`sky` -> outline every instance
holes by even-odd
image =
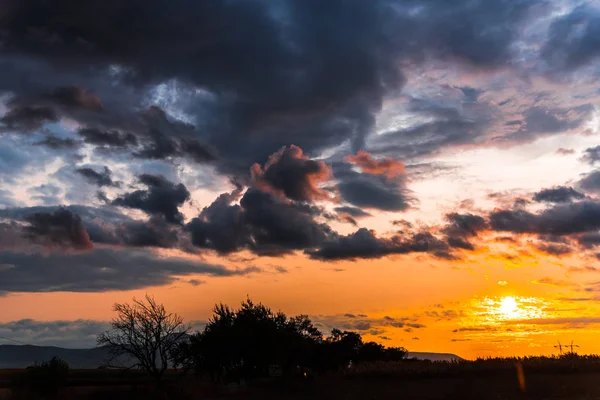
[[[0,344],[20,343],[89,348],[113,316],[111,305],[149,294],[199,329],[217,302],[236,306],[248,296],[288,315],[307,314],[325,334],[334,327],[360,332],[365,339],[414,351],[450,352],[464,357],[557,354],[556,344],[574,342],[582,353],[600,353],[600,168],[600,2],[569,0],[295,0],[133,1],[4,0],[0,9],[0,338]]]

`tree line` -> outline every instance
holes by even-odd
[[[374,342],[364,342],[359,333],[334,329],[326,337],[305,314],[289,317],[281,311],[275,312],[261,303],[255,303],[248,298],[236,310],[220,303],[214,307],[212,316],[204,328],[197,332],[192,332],[179,315],[168,312],[149,295],[142,301],[134,299],[133,304],[116,304],[113,309],[118,314],[111,323],[111,329],[98,336],[98,344],[109,349],[114,360],[126,356],[134,360],[133,366],[144,369],[154,380],[159,381],[168,368],[173,367],[210,377],[215,382],[248,380],[271,375],[304,375],[341,369],[353,364],[376,361],[398,361],[406,358],[407,350],[402,347],[386,347]]]

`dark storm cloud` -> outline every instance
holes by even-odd
[[[183,223],[183,217],[178,208],[190,199],[190,193],[182,183],[176,184],[159,175],[143,174],[138,177],[140,183],[147,186],[147,190],[137,190],[123,195],[112,201],[114,205],[137,209],[141,210],[151,215],[159,215],[164,217],[167,222],[178,224]]]
[[[137,156],[156,159],[185,156],[201,162],[217,160],[220,170],[244,173],[252,163],[263,160],[279,148],[294,142],[311,156],[326,148],[349,142],[354,152],[362,148],[386,93],[403,87],[404,78],[399,68],[402,62],[419,63],[432,58],[469,64],[480,69],[492,69],[510,64],[515,35],[537,1],[503,0],[493,2],[433,0],[425,3],[410,0],[344,1],[289,0],[275,3],[263,1],[217,1],[193,3],[177,0],[163,4],[136,0],[121,4],[95,0],[83,4],[60,0],[51,4],[38,0],[7,0],[1,22],[4,76],[0,80],[0,88],[15,92],[18,98],[41,99],[68,113],[89,129],[125,129],[146,99],[148,88],[167,82],[179,82],[178,95],[186,98],[178,106],[192,115],[197,125],[185,137],[159,129],[133,129],[143,148],[133,150]],[[432,141],[429,148],[440,142],[468,141],[469,123],[460,122],[461,126],[448,130],[452,137]],[[469,102],[477,100],[478,92],[464,87],[465,100]],[[76,107],[86,112],[74,113],[66,109]],[[432,128],[441,136],[445,136],[440,126]]]
[[[407,159],[435,154],[444,148],[489,142],[488,133],[489,128],[493,126],[497,118],[498,110],[495,104],[482,100],[475,103],[468,102],[462,97],[453,104],[442,102],[437,97],[429,98],[418,98],[410,97],[403,109],[408,112],[419,116],[420,122],[406,127],[389,131],[384,134],[372,137],[369,141],[369,149],[372,153]]]
[[[582,246],[585,248],[592,248],[596,246],[600,245],[600,232],[589,232],[583,234],[577,238],[577,242]]]
[[[67,209],[60,208],[51,213],[37,212],[25,215],[24,220],[29,223],[24,229],[24,233],[27,238],[33,242],[52,247],[81,250],[88,250],[94,247],[83,225],[80,217]]]
[[[580,200],[586,197],[584,194],[577,191],[571,187],[557,186],[552,188],[544,189],[534,194],[533,200],[537,202],[562,203],[568,203],[574,200]]]
[[[597,147],[593,147],[585,149],[581,158],[581,161],[583,161],[590,164],[590,165],[594,165],[596,162],[600,161],[600,146],[595,146]]]
[[[448,223],[442,230],[450,247],[461,248],[467,250],[474,250],[475,246],[468,240],[478,236],[479,232],[485,230],[488,226],[486,221],[483,217],[471,214],[466,214],[453,213],[445,215]]]
[[[134,247],[178,248],[185,251],[190,251],[189,241],[181,229],[166,222],[163,218],[157,217],[152,217],[148,221],[130,220],[124,217],[122,222],[110,224],[93,220],[83,221],[92,242],[102,244],[110,244]]]
[[[81,218],[81,223],[92,243],[124,246],[131,247],[147,247],[176,248],[190,252],[192,248],[189,238],[179,227],[168,223],[161,217],[153,217],[148,220],[134,220],[109,208],[98,208],[82,206],[69,206],[61,207],[51,206],[49,207],[14,208],[0,210],[0,218],[17,221],[24,222],[32,215],[40,214],[45,215],[52,215],[63,210],[67,211]],[[41,187],[37,191],[46,193],[50,196],[53,192]]]
[[[137,157],[151,159],[169,159],[179,157],[189,157],[194,161],[200,163],[204,163],[216,160],[215,151],[205,144],[195,138],[196,132],[193,125],[180,121],[169,118],[164,110],[155,106],[151,106],[141,114],[141,134],[137,136],[140,138],[141,148],[133,152]]]
[[[318,184],[325,182],[331,178],[331,172],[328,166],[322,161],[310,160],[299,147],[292,145],[281,149],[276,153],[270,156],[263,169],[259,164],[255,164],[251,169],[253,184],[258,187],[276,192],[280,192],[286,197],[292,200],[311,202],[317,200],[329,198],[329,193],[318,187]]]
[[[68,149],[73,149],[78,148],[81,144],[80,142],[74,139],[70,138],[61,138],[56,136],[52,134],[48,134],[42,140],[35,143],[36,145],[45,146],[55,150]]]
[[[568,235],[592,231],[600,229],[600,203],[592,201],[582,201],[577,203],[559,204],[548,208],[537,213],[533,213],[522,209],[502,210],[496,210],[490,214],[490,225],[493,230],[500,231],[505,231],[517,233],[527,233],[561,235]]]
[[[114,130],[102,130],[94,128],[84,128],[79,130],[78,129],[78,134],[84,139],[85,143],[101,146],[124,148],[137,145],[137,139],[135,135],[131,133],[125,133]]]
[[[242,197],[239,205],[233,203],[240,195],[239,189],[231,193],[223,194],[188,224],[187,229],[191,232],[193,245],[203,248],[210,248],[222,253],[227,253],[247,248],[259,254],[268,255],[276,255],[318,246],[333,233],[327,225],[315,221],[312,209],[296,203],[286,201],[268,192],[264,192],[254,189],[249,189]]]
[[[96,111],[102,111],[103,107],[100,99],[95,95],[86,91],[80,87],[72,86],[68,86],[64,87],[59,87],[42,96],[42,99],[45,99],[57,105],[69,108],[81,108]]]
[[[98,292],[110,290],[129,290],[172,283],[176,281],[178,276],[197,274],[213,276],[234,276],[257,272],[257,268],[230,269],[220,266],[187,259],[161,257],[145,250],[98,248],[88,252],[68,254],[54,253],[47,254],[37,253],[23,253],[12,251],[0,251],[0,264],[11,267],[0,270],[0,292],[53,292],[58,291],[81,292]]]
[[[554,72],[568,72],[588,64],[600,55],[600,9],[587,4],[577,7],[567,14],[560,17],[552,23],[549,30],[548,39],[541,51],[542,56]]]
[[[56,122],[58,118],[55,112],[51,108],[45,107],[23,106],[19,106],[10,109],[0,120],[3,131],[12,131],[20,133],[28,133],[39,129],[49,122]]]
[[[376,237],[374,233],[364,228],[362,228],[354,233],[346,236],[338,236],[328,240],[319,249],[307,251],[311,258],[322,260],[351,260],[375,258],[379,258],[394,254],[404,254],[416,252],[429,253],[442,258],[448,258],[448,246],[443,242],[427,232],[414,234],[410,236],[395,236],[389,239]]]
[[[383,175],[356,172],[347,164],[338,163],[333,165],[334,175],[338,182],[337,187],[343,200],[359,208],[376,209],[388,211],[402,211],[408,209],[413,201],[405,187],[403,176],[391,179]]]
[[[96,185],[100,187],[106,186],[113,187],[118,187],[121,185],[119,183],[112,180],[112,173],[110,169],[105,166],[102,172],[98,172],[91,168],[80,168],[76,169],[77,173],[82,176],[91,184]]]
[[[579,187],[584,191],[592,193],[600,193],[600,170],[596,170],[584,176],[578,183]]]

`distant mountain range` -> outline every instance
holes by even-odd
[[[109,357],[108,349],[99,347],[88,349],[69,349],[57,347],[45,346],[21,345],[0,345],[0,368],[25,368],[35,363],[48,360],[55,356],[59,357],[68,362],[71,368],[80,369],[92,369],[97,368],[103,364]]]
[[[71,349],[47,346],[19,345],[0,345],[0,368],[25,368],[35,363],[48,360],[55,356],[59,357],[68,362],[70,367],[76,369],[92,369],[97,368],[103,364],[109,357],[108,349],[99,347],[88,349]],[[461,360],[461,358],[453,354],[441,353],[409,352],[408,358],[427,359],[434,361],[444,361]]]
[[[416,358],[420,360],[443,361],[460,361],[464,359],[454,354],[448,353],[442,353],[420,352],[409,352],[406,358]]]

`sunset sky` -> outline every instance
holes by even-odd
[[[365,339],[418,351],[447,352],[466,357],[557,353],[556,342],[578,344],[580,353],[600,353],[600,168],[600,1],[524,0],[233,0],[193,1],[98,0],[82,1],[5,0],[0,3],[0,344],[22,343],[90,348],[113,315],[110,306],[148,293],[199,329],[218,301],[235,307],[248,296],[286,314],[308,314],[325,334],[335,327],[360,332]]]

